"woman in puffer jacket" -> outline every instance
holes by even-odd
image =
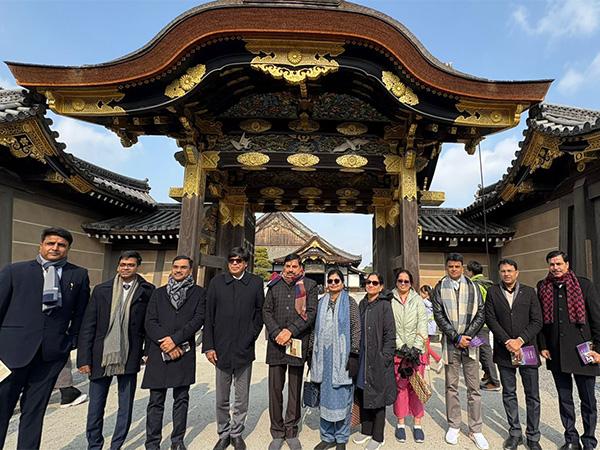
[[[426,363],[425,346],[428,336],[427,321],[427,313],[421,297],[413,287],[413,276],[408,270],[400,269],[396,274],[393,292],[392,307],[396,329],[396,355],[394,359],[394,364],[397,387],[397,396],[394,405],[394,412],[398,419],[398,423],[395,433],[396,439],[400,442],[406,442],[405,417],[410,415],[414,417],[413,437],[415,442],[422,443],[426,439],[421,424],[424,413],[424,406],[411,386],[409,378],[415,369],[423,377]]]

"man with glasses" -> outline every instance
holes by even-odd
[[[242,437],[248,409],[249,391],[251,382],[252,364],[255,358],[255,342],[263,326],[262,311],[264,300],[263,280],[247,270],[249,255],[242,247],[234,247],[228,254],[228,271],[214,277],[208,286],[203,337],[203,350],[207,358],[216,368],[216,406],[217,428],[219,439],[213,450],[224,450],[231,444],[235,450],[243,450],[247,447]],[[230,393],[232,382],[235,389],[232,418],[230,414]]]
[[[459,379],[459,371],[462,366],[467,391],[468,405],[469,436],[480,450],[487,450],[489,445],[482,432],[481,398],[479,382],[479,370],[477,344],[470,341],[477,335],[484,323],[485,315],[481,292],[473,282],[464,276],[463,255],[451,252],[446,259],[446,269],[447,275],[440,280],[432,292],[432,302],[435,321],[444,336],[442,340],[443,359],[445,364],[446,396],[446,413],[449,427],[445,437],[446,442],[452,445],[457,445],[461,422],[461,409],[458,391]]]
[[[313,280],[304,277],[304,271],[299,254],[293,253],[285,257],[282,274],[276,276],[269,282],[263,310],[263,317],[269,337],[266,360],[269,367],[269,409],[272,440],[268,450],[279,450],[285,441],[291,450],[300,450],[302,446],[298,438],[298,424],[300,419],[302,379],[303,366],[307,358],[308,341],[315,319],[317,308],[317,285]],[[301,357],[286,354],[286,346],[291,343],[292,338],[300,340],[302,348]],[[288,375],[288,401],[285,421],[283,417],[283,393],[286,371]]]
[[[124,251],[120,255],[115,276],[95,287],[86,310],[79,337],[77,363],[80,372],[89,376],[89,401],[86,432],[88,443],[88,449],[101,449],[104,443],[103,430],[103,422],[106,402],[112,380],[116,375],[118,387],[118,412],[110,448],[119,449],[123,446],[131,424],[133,407],[138,373],[140,369],[144,345],[144,324],[148,302],[155,287],[137,273],[142,260],[138,251]]]

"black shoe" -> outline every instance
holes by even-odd
[[[231,444],[235,450],[246,450],[246,444],[241,436],[236,436],[238,437],[232,437],[231,440]]]
[[[532,441],[528,439],[527,442],[527,446],[529,450],[542,450],[542,448],[538,441]]]
[[[314,450],[325,450],[336,447],[336,442],[328,442],[322,441],[314,447]]]
[[[231,439],[229,435],[225,438],[220,438],[214,447],[213,450],[224,450],[228,448],[231,443]]]
[[[171,450],[186,450],[186,448],[183,442],[179,442],[171,445]]]
[[[337,443],[335,449],[338,450],[346,450],[346,443]]]
[[[562,447],[561,445],[560,450],[582,450],[582,449],[581,445],[577,442],[578,443],[565,443]]]
[[[503,446],[503,448],[507,450],[515,450],[519,447],[518,446],[523,444],[523,440],[522,436],[510,436],[504,441]]]
[[[72,386],[70,387],[60,388],[61,400],[60,405],[61,408],[65,408],[83,403],[87,400],[87,395],[82,393],[80,390]]]

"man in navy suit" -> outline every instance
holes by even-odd
[[[11,374],[0,383],[0,448],[4,446],[8,425],[20,395],[21,411],[17,449],[40,449],[44,415],[54,384],[72,349],[76,347],[79,331],[90,292],[87,270],[67,262],[67,255],[73,241],[71,233],[63,228],[48,228],[42,231],[39,253],[34,260],[10,264],[0,271],[0,360],[11,370]]]

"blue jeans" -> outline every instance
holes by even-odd
[[[350,433],[351,411],[349,411],[345,419],[337,422],[331,422],[322,418],[320,420],[320,433],[322,441],[327,442],[347,443],[349,439]]]
[[[103,423],[105,407],[110,386],[113,376],[108,376],[94,380],[90,380],[89,387],[89,402],[86,431],[86,435],[88,442],[88,449],[102,449],[104,443],[103,430]],[[114,433],[112,439],[110,449],[115,450],[121,448],[127,436],[132,420],[132,414],[137,378],[137,374],[130,374],[126,375],[117,375],[118,391],[118,410]]]

